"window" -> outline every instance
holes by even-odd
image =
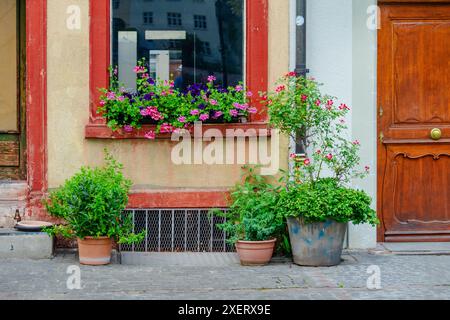
[[[180,0],[176,6],[168,5],[168,0],[154,0],[148,3],[138,0],[122,2],[120,10],[112,10],[113,19],[112,46],[112,64],[118,66],[119,72],[119,80],[126,85],[126,89],[134,89],[136,76],[132,69],[136,61],[144,58],[149,64],[150,76],[164,80],[173,80],[179,89],[185,89],[189,86],[196,83],[205,83],[209,75],[215,75],[219,84],[224,86],[235,85],[244,80],[244,0],[233,0],[233,5],[227,0],[206,1],[200,5],[194,5],[192,0]],[[190,23],[183,21],[183,17],[193,17]],[[167,10],[169,8],[177,8],[178,12]],[[167,17],[167,23],[163,17]],[[197,14],[201,10],[202,14]]]
[[[200,32],[209,36],[212,40],[204,38],[194,28],[193,23],[176,28],[168,28],[166,19],[168,4],[167,0],[130,0],[120,2],[120,10],[115,9],[111,0],[90,0],[90,58],[91,62],[90,73],[90,105],[89,121],[85,129],[85,138],[110,139],[114,137],[104,120],[98,112],[100,93],[97,88],[107,87],[109,83],[109,74],[107,70],[110,65],[119,65],[119,32],[128,32],[132,41],[122,44],[122,49],[130,49],[129,53],[121,57],[121,63],[135,64],[136,60],[144,57],[150,60],[150,50],[169,50],[169,66],[176,66],[179,74],[168,73],[172,77],[181,75],[181,85],[185,87],[190,83],[206,80],[208,74],[214,74],[222,85],[231,85],[244,79],[250,90],[254,92],[268,91],[268,0],[223,0],[213,1],[183,0],[176,2],[178,6],[186,5],[192,11],[180,10],[184,15],[191,16],[200,12],[207,16],[208,32]],[[251,104],[261,111],[251,118],[248,125],[255,128],[266,128],[267,114],[265,106],[255,99]],[[142,12],[154,12],[154,25],[144,26],[142,20]],[[200,52],[201,41],[210,42],[211,56],[207,57]],[[122,139],[144,138],[139,135],[130,135]],[[212,26],[218,26],[218,20],[222,25],[222,33]],[[244,29],[251,32],[246,33],[244,46]],[[175,60],[182,62],[177,65]],[[232,4],[232,9],[226,7]],[[244,15],[244,1],[246,6]],[[246,57],[244,64],[244,52]],[[222,41],[218,40],[222,36]]]
[[[180,26],[182,25],[182,21],[181,14],[179,13],[168,12],[167,15],[167,22],[169,26]]]
[[[143,21],[144,25],[148,25],[153,24],[153,12],[144,12],[143,15]]]
[[[206,16],[202,15],[194,15],[194,28],[198,29],[202,29],[206,30],[207,28],[207,23]]]
[[[114,9],[116,10],[120,8],[120,0],[114,0],[112,1],[113,9]]]

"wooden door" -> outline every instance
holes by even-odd
[[[394,4],[390,1],[380,1],[381,9],[381,27],[378,40],[378,95],[379,110],[378,131],[379,135],[378,160],[378,210],[382,224],[379,230],[379,241],[403,242],[408,241],[450,241],[450,1],[411,1]]]
[[[25,147],[25,111],[23,95],[24,71],[24,40],[24,28],[22,28],[24,20],[24,1],[14,0],[2,0],[0,3],[0,180],[21,180],[26,178],[25,169],[25,157],[24,153]]]

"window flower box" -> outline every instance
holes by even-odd
[[[206,124],[229,123],[245,123],[248,116],[257,113],[257,109],[250,106],[249,99],[254,95],[241,84],[231,87],[224,88],[215,84],[216,79],[214,75],[209,76],[207,84],[192,84],[184,90],[177,89],[173,81],[163,81],[152,79],[149,75],[145,60],[140,60],[134,70],[137,76],[137,89],[133,92],[128,91],[118,82],[117,69],[110,69],[111,78],[109,88],[101,88],[100,105],[98,109],[99,114],[106,119],[108,127],[115,131],[120,130],[126,133],[130,133],[137,129],[141,129],[143,125],[155,125],[155,129],[146,133],[147,139],[155,139],[157,133],[170,133],[189,128],[196,122],[201,122]]]

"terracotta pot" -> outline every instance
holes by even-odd
[[[263,266],[268,264],[272,258],[276,242],[276,238],[272,240],[264,241],[237,241],[236,246],[237,252],[240,258],[241,264],[245,266]]]
[[[94,237],[87,237],[84,239],[77,239],[78,242],[79,256],[80,263],[86,265],[105,265],[109,264],[111,260],[112,244],[112,239],[108,237],[92,238]]]

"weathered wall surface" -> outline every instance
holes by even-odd
[[[307,66],[311,69],[311,74],[324,84],[323,90],[328,93],[337,97],[353,108],[347,120],[350,137],[361,142],[362,146],[361,161],[362,166],[367,165],[371,167],[371,174],[367,179],[354,181],[353,187],[365,190],[373,199],[373,207],[376,208],[376,144],[376,29],[370,29],[367,22],[372,20],[367,12],[370,6],[376,4],[376,0],[315,0],[308,1],[307,20]],[[370,248],[376,246],[376,228],[369,226],[358,226],[350,225],[348,235],[348,243],[351,248]]]
[[[126,175],[133,180],[135,189],[198,188],[222,188],[232,186],[240,178],[240,165],[187,165],[177,166],[172,163],[170,156],[174,143],[169,141],[126,140],[122,141],[88,140],[84,139],[84,127],[88,123],[89,111],[89,0],[48,0],[48,171],[49,187],[54,188],[62,183],[83,165],[97,165],[102,163],[103,150],[106,146],[125,167]],[[288,0],[269,0],[269,22],[270,26],[269,39],[269,81],[273,81],[288,70],[289,54]],[[71,4],[81,7],[81,30],[70,30],[66,27],[67,9]],[[288,151],[287,140],[283,138],[280,149],[280,164],[286,169]]]

